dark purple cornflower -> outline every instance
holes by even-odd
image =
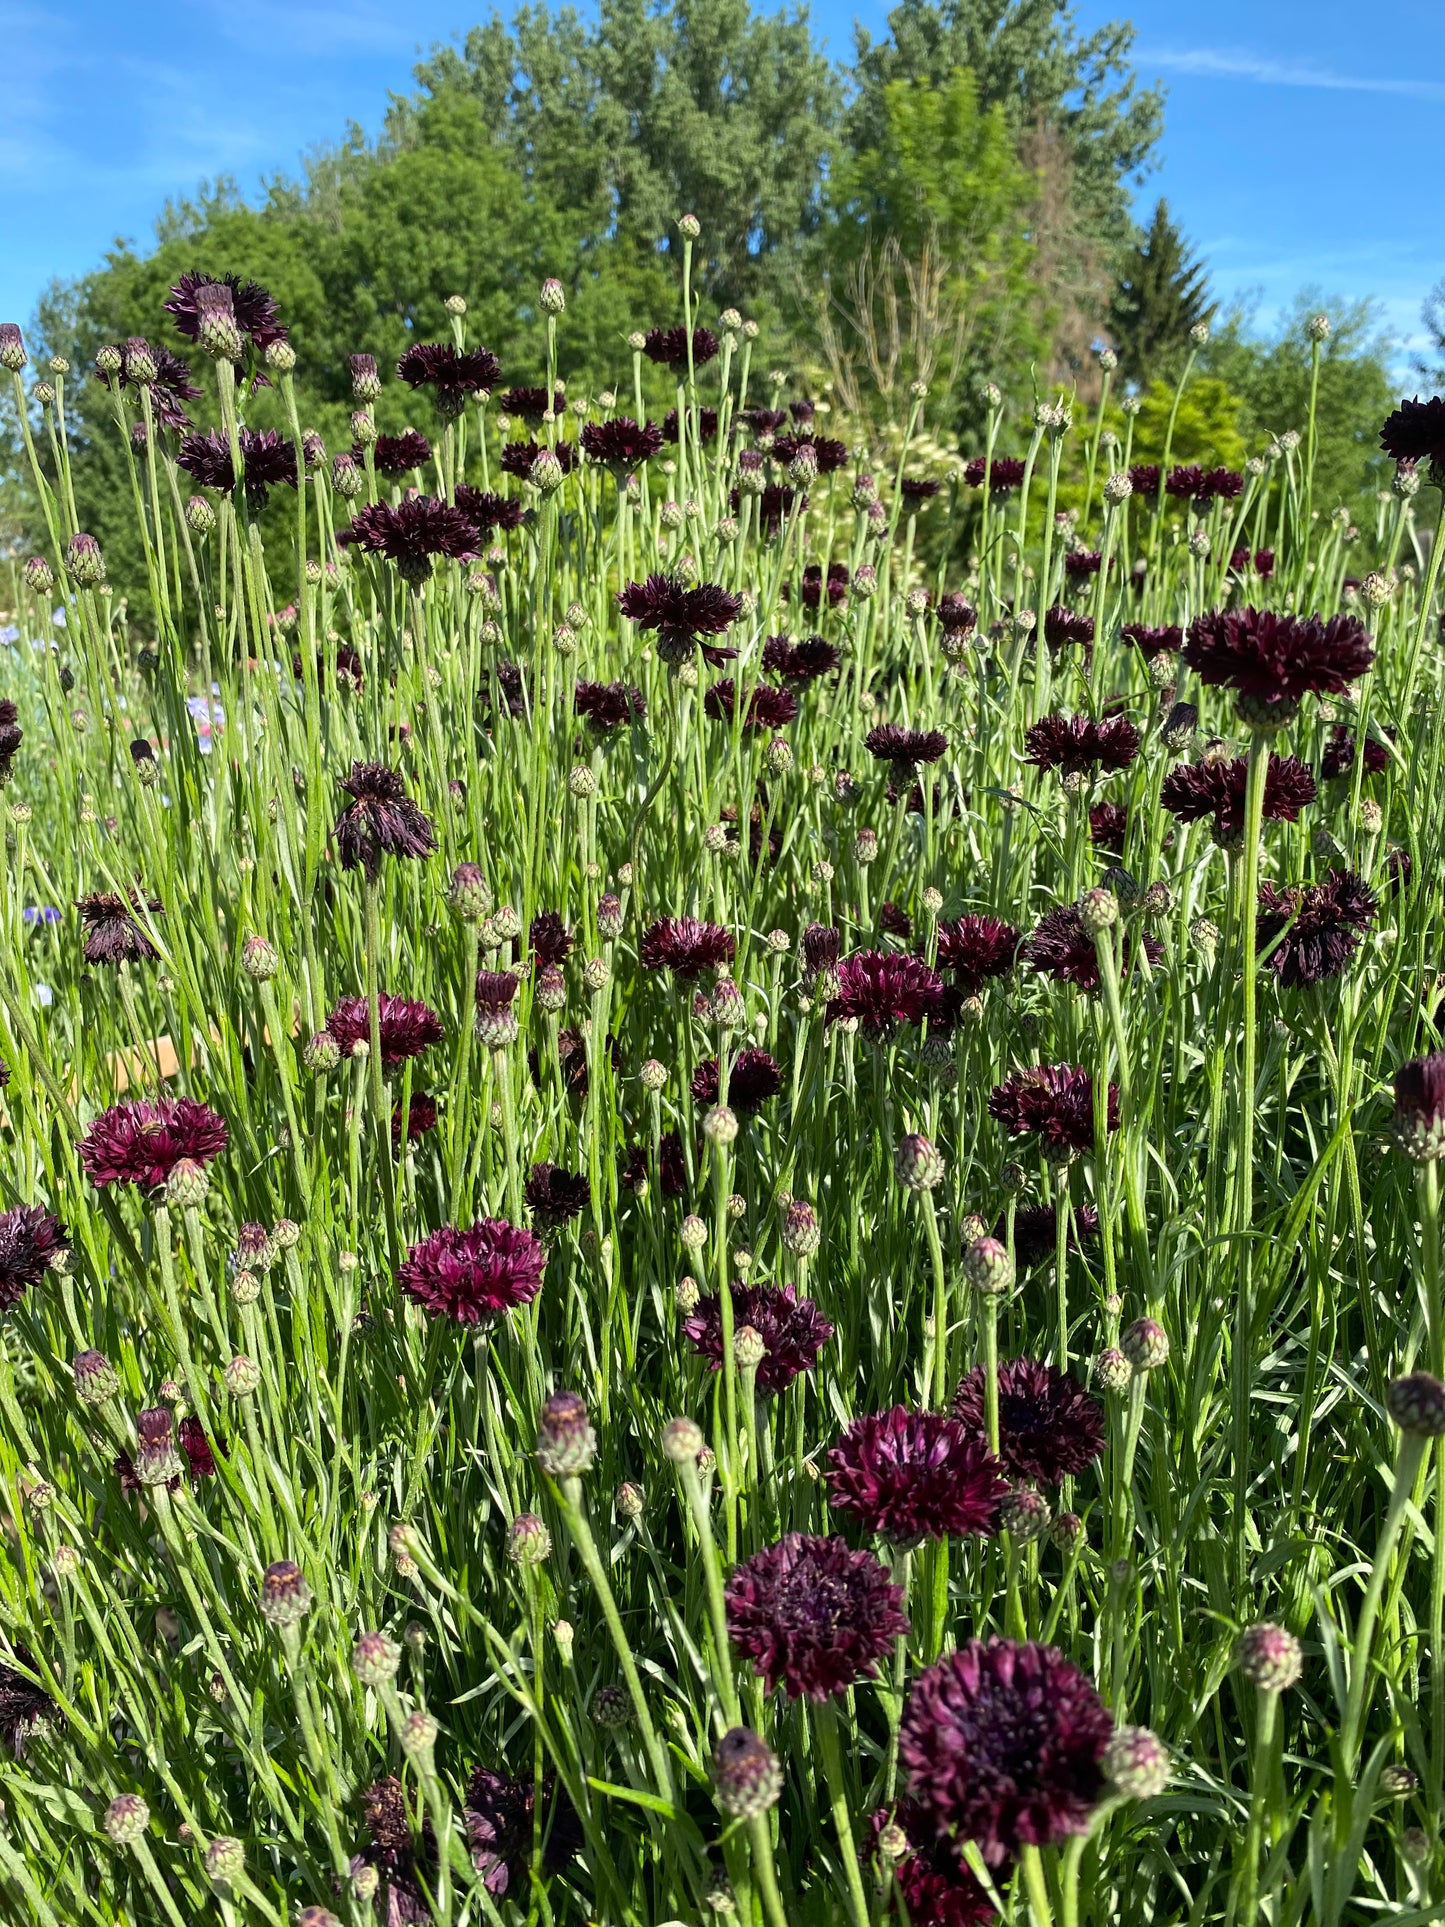
[[[1102,551],[1078,549],[1066,552],[1064,559],[1065,574],[1071,578],[1082,579],[1099,573],[1103,564]]]
[[[1106,801],[1092,806],[1089,811],[1089,831],[1092,844],[1117,858],[1122,859],[1127,839],[1129,820],[1128,805]]]
[[[1070,983],[1083,992],[1096,992],[1101,986],[1101,976],[1095,939],[1085,925],[1078,906],[1060,905],[1047,912],[1026,940],[1021,954],[1032,967],[1059,982]],[[1151,967],[1162,960],[1162,947],[1153,936],[1146,935],[1141,939]],[[1132,962],[1132,939],[1125,938],[1123,968],[1126,974]]]
[[[628,583],[618,595],[620,612],[643,629],[659,633],[659,651],[667,661],[684,661],[700,639],[722,634],[742,613],[742,598],[711,582],[689,587],[679,578],[653,572],[643,583]],[[703,658],[714,665],[735,655],[735,651],[703,643]]]
[[[1274,573],[1275,553],[1272,549],[1262,548],[1255,552],[1254,561],[1255,572],[1263,579],[1269,579]]]
[[[808,398],[800,398],[789,404],[789,416],[794,423],[807,429],[814,423],[816,412],[816,404]]]
[[[580,446],[590,459],[619,473],[630,473],[661,451],[664,438],[662,429],[650,421],[640,424],[624,414],[603,422],[588,422],[580,431]]]
[[[1101,1760],[1115,1727],[1113,1716],[1086,1677],[1053,1647],[996,1638],[972,1640],[916,1678],[900,1726],[899,1755],[911,1792],[929,1815],[938,1834],[975,1843],[988,1866],[998,1868],[1028,1846],[1047,1846],[1087,1832],[1106,1783]]]
[[[184,1160],[205,1166],[226,1148],[229,1135],[225,1122],[210,1108],[188,1097],[118,1103],[98,1116],[78,1143],[81,1160],[88,1177],[97,1187],[126,1182],[150,1190],[165,1184],[175,1166]]]
[[[565,390],[560,387],[555,388],[550,395],[544,386],[515,386],[501,392],[496,403],[498,412],[517,417],[534,426],[540,424],[549,410],[558,415],[564,411],[566,404]]]
[[[936,480],[904,477],[899,483],[899,492],[903,503],[908,512],[915,513],[940,492],[941,484]]]
[[[813,563],[804,566],[800,585],[800,602],[808,610],[817,610],[825,597],[829,607],[838,607],[847,600],[851,575],[845,564],[830,561],[825,574],[821,564]],[[783,600],[791,600],[791,585],[784,583],[783,588]]]
[[[1141,740],[1138,729],[1124,716],[1097,719],[1082,715],[1066,716],[1056,714],[1043,717],[1028,729],[1025,738],[1026,762],[1041,769],[1057,769],[1063,778],[1088,779],[1100,771],[1115,771],[1129,767],[1137,754]]]
[[[990,1093],[988,1112],[1013,1136],[1037,1135],[1047,1156],[1058,1161],[1092,1150],[1094,1142],[1094,1096],[1092,1075],[1085,1069],[1063,1065],[1041,1065],[1014,1072]],[[1107,1096],[1106,1129],[1111,1132],[1119,1129],[1118,1087],[1110,1083]]]
[[[824,1701],[875,1675],[878,1662],[891,1652],[894,1640],[909,1630],[901,1592],[872,1552],[851,1550],[843,1539],[791,1533],[735,1567],[724,1590],[728,1628],[734,1647],[753,1663],[770,1693],[782,1684],[790,1697]]]
[[[949,973],[964,995],[978,995],[987,981],[1009,974],[1015,966],[1021,935],[1017,929],[1003,920],[984,914],[968,914],[957,919],[941,920],[937,927],[936,965],[939,970]]]
[[[97,370],[97,378],[109,387],[114,383],[122,388],[148,388],[154,417],[158,426],[176,431],[192,426],[184,404],[201,398],[203,391],[193,382],[188,364],[168,348],[151,344],[142,337],[132,337],[121,348],[122,367],[115,375]],[[142,370],[148,378],[141,382]]]
[[[1183,629],[1176,625],[1153,626],[1140,623],[1130,623],[1122,626],[1120,633],[1123,638],[1133,642],[1147,662],[1166,652],[1177,652],[1183,644]]]
[[[981,487],[987,477],[990,494],[1003,494],[1021,486],[1027,466],[1020,458],[994,457],[991,463],[980,457],[969,460],[964,471],[964,480],[971,487]]]
[[[0,1741],[17,1760],[23,1758],[26,1738],[43,1724],[61,1719],[58,1708],[44,1689],[10,1665],[0,1662]],[[23,1644],[12,1642],[13,1658],[31,1671],[38,1671],[33,1655]]]
[[[353,1877],[364,1868],[374,1869],[379,1878],[374,1904],[386,1927],[417,1927],[433,1917],[426,1893],[436,1885],[436,1840],[430,1819],[423,1815],[419,1845],[401,1782],[392,1776],[365,1789],[359,1796],[367,1833],[367,1843],[349,1860]]]
[[[786,683],[805,683],[829,673],[837,667],[840,660],[840,651],[820,636],[809,637],[796,644],[790,644],[785,636],[771,636],[766,639],[761,658],[761,667]]]
[[[650,971],[665,969],[686,982],[695,979],[706,969],[714,969],[732,962],[735,956],[735,942],[730,933],[716,925],[690,917],[677,918],[656,919],[643,934],[638,955],[643,967]]]
[[[639,1143],[623,1147],[618,1154],[619,1182],[622,1188],[640,1195],[648,1183],[650,1164],[647,1146]]]
[[[412,428],[408,428],[399,435],[378,435],[372,447],[374,465],[377,472],[390,479],[398,480],[427,463],[431,457],[431,445],[426,437]],[[363,446],[358,442],[351,450],[353,460],[361,465],[365,452]]]
[[[244,487],[249,501],[258,508],[264,504],[271,486],[283,484],[297,487],[295,445],[274,430],[255,431],[242,427],[238,436],[243,468]],[[178,466],[202,486],[230,492],[237,484],[230,439],[224,432],[216,429],[208,434],[191,434],[182,440],[176,457]]]
[[[570,1094],[583,1098],[587,1095],[590,1084],[586,1041],[580,1032],[569,1026],[560,1029],[557,1039],[557,1056],[564,1084]],[[609,1034],[607,1047],[614,1073],[620,1069],[621,1061],[620,1045],[615,1035]],[[535,1053],[529,1051],[529,1064],[535,1081],[538,1075],[539,1063]]]
[[[905,942],[912,936],[912,919],[906,911],[890,900],[886,900],[879,906],[878,927],[882,934],[895,937]]]
[[[198,1418],[189,1414],[180,1420],[177,1430],[178,1439],[190,1477],[194,1480],[214,1477],[216,1473],[215,1449]],[[225,1440],[218,1439],[215,1445],[225,1454]]]
[[[742,411],[739,420],[756,435],[774,434],[786,426],[789,420],[788,411],[754,407]]]
[[[469,484],[459,482],[455,489],[455,505],[477,529],[479,542],[495,530],[510,532],[520,526],[526,520],[527,510],[523,500],[477,489]]]
[[[1350,774],[1353,770],[1358,743],[1346,724],[1336,724],[1322,755],[1321,772],[1325,780],[1336,780]],[[1364,767],[1367,774],[1381,773],[1389,766],[1390,756],[1386,744],[1372,736],[1364,739]]]
[[[667,367],[678,379],[686,374],[689,364],[689,338],[685,328],[678,326],[670,328],[653,327],[645,336],[643,352],[655,365]],[[715,358],[719,350],[718,338],[708,329],[699,326],[691,332],[691,363],[695,371]]]
[[[406,796],[402,776],[385,764],[356,762],[338,787],[352,799],[337,818],[333,833],[342,870],[361,868],[371,882],[379,876],[382,856],[426,858],[437,848],[432,824],[420,807]]]
[[[481,1875],[483,1888],[497,1901],[509,1894],[518,1899],[529,1891],[537,1784],[532,1776],[516,1777],[478,1766],[471,1775],[463,1803],[463,1816],[473,1868]],[[557,1789],[552,1775],[546,1775],[540,1788],[544,1814],[540,1831],[542,1842],[542,1871],[551,1877],[559,1874],[582,1849],[585,1837],[575,1810],[565,1791]]]
[[[1204,474],[1201,485],[1197,492],[1197,500],[1235,500],[1244,492],[1245,480],[1243,474],[1223,466],[1217,466]]]
[[[902,1858],[889,1860],[891,1876],[906,1909],[909,1927],[983,1927],[997,1917],[988,1893],[947,1836],[939,1834],[930,1815],[917,1801],[903,1799],[892,1808],[879,1808],[869,1820],[875,1846],[885,1828],[896,1827],[905,1835],[909,1850]]]
[[[1208,612],[1195,618],[1180,654],[1204,683],[1234,689],[1244,719],[1256,726],[1273,726],[1289,721],[1303,696],[1309,693],[1341,694],[1373,664],[1374,651],[1365,627],[1352,616],[1297,616],[1247,607],[1241,610]]]
[[[133,890],[128,899],[112,893],[93,893],[77,901],[82,927],[82,953],[87,963],[117,965],[121,963],[155,960],[159,952],[133,913],[143,907],[152,915],[161,914],[161,905]]]
[[[1014,1218],[1014,1250],[1018,1266],[1026,1269],[1041,1261],[1054,1258],[1056,1254],[1057,1233],[1055,1208],[1049,1205],[1016,1207]],[[1077,1253],[1083,1241],[1098,1236],[1099,1215],[1096,1207],[1084,1203],[1073,1210],[1067,1236],[1067,1252]],[[1006,1214],[1001,1214],[991,1234],[1001,1241],[1005,1240],[1007,1228]]]
[[[977,624],[977,612],[960,592],[948,592],[941,596],[934,613],[940,628],[949,638],[962,638],[973,632]]]
[[[836,966],[841,955],[842,941],[841,934],[835,927],[814,922],[807,926],[801,938],[801,948],[806,972],[810,978],[822,970]]]
[[[1408,1061],[1399,1067],[1394,1078],[1394,1135],[1406,1156],[1417,1162],[1436,1162],[1445,1148],[1445,1053],[1438,1052]]]
[[[750,1116],[782,1089],[782,1074],[777,1062],[766,1050],[756,1047],[746,1047],[737,1053],[729,1067],[727,1104],[741,1116]],[[692,1078],[690,1088],[694,1103],[700,1107],[709,1107],[719,1102],[719,1069],[716,1057],[709,1057],[699,1064]]]
[[[1095,633],[1094,619],[1090,616],[1070,611],[1059,604],[1047,609],[1044,620],[1044,636],[1049,645],[1056,649],[1077,644],[1092,649]]]
[[[605,734],[644,720],[646,713],[646,703],[641,691],[635,687],[619,681],[608,684],[597,682],[577,681],[574,694],[574,706],[577,714],[585,719],[596,733]]]
[[[1395,461],[1413,465],[1424,463],[1445,469],[1445,400],[1437,396],[1422,402],[1418,396],[1402,402],[1387,418],[1380,431],[1380,447]]]
[[[767,1349],[756,1375],[756,1390],[766,1395],[781,1393],[802,1373],[813,1370],[824,1345],[832,1338],[834,1328],[810,1298],[799,1298],[793,1284],[780,1287],[763,1284],[731,1287],[734,1332],[746,1324],[758,1332]],[[712,1371],[720,1370],[724,1360],[721,1304],[717,1297],[704,1297],[683,1324],[683,1333]]]
[[[1268,962],[1282,986],[1303,987],[1344,972],[1378,911],[1378,900],[1363,878],[1351,871],[1332,870],[1323,884],[1278,890],[1268,883],[1260,885],[1256,938],[1258,952],[1275,943]]]
[[[587,1210],[591,1201],[590,1182],[585,1174],[573,1174],[549,1162],[537,1162],[532,1165],[524,1189],[525,1199],[536,1220],[545,1227],[558,1227]]]
[[[776,536],[796,510],[800,514],[808,509],[810,499],[789,484],[770,483],[754,498],[758,526],[764,537]],[[734,516],[738,513],[742,498],[740,488],[734,484],[729,495],[729,507]]]
[[[486,349],[459,350],[449,343],[414,344],[405,351],[397,363],[397,375],[412,388],[425,386],[434,389],[438,411],[444,415],[460,414],[469,396],[491,392],[500,374],[500,365],[496,356]]]
[[[862,1032],[872,1039],[886,1036],[899,1024],[918,1024],[931,1017],[941,1004],[944,988],[941,977],[918,958],[903,953],[868,950],[851,954],[837,966],[837,989],[826,1010],[829,1022],[856,1019]]]
[[[1131,464],[1128,473],[1134,494],[1152,498],[1157,497],[1161,478],[1161,466],[1156,463]]]
[[[774,460],[786,466],[802,454],[812,454],[819,476],[840,472],[848,465],[848,449],[843,441],[831,438],[819,438],[809,432],[796,435],[780,435],[775,440],[771,452]]]
[[[395,506],[384,503],[367,504],[356,510],[348,527],[338,530],[335,539],[339,545],[354,544],[364,552],[382,555],[395,563],[404,581],[416,584],[427,581],[432,572],[434,555],[459,561],[474,560],[480,553],[481,538],[478,527],[462,510],[433,497],[409,497]]]
[[[39,1284],[46,1273],[67,1250],[69,1241],[65,1226],[40,1206],[19,1206],[0,1213],[0,1313],[10,1310],[18,1303],[26,1290]]]
[[[412,1091],[406,1113],[406,1136],[408,1142],[414,1142],[435,1128],[438,1114],[436,1101],[428,1092]],[[394,1147],[401,1144],[403,1116],[401,1104],[397,1104],[393,1110],[391,1122],[391,1137]]]
[[[682,1197],[688,1190],[686,1155],[680,1135],[676,1130],[663,1133],[659,1142],[659,1180],[663,1195],[667,1197]]]
[[[855,1515],[866,1530],[903,1546],[919,1539],[991,1533],[996,1529],[999,1503],[1009,1490],[997,1462],[984,1444],[946,1413],[911,1412],[901,1404],[886,1412],[855,1419],[828,1455],[828,1487],[831,1507]]]
[[[544,454],[555,458],[564,474],[571,474],[577,465],[577,445],[563,440],[551,445],[530,440],[505,443],[500,452],[499,462],[502,472],[524,481],[530,478],[537,459]]]
[[[1000,1365],[998,1373],[999,1429],[999,1460],[1009,1477],[1052,1486],[1085,1470],[1100,1455],[1105,1435],[1105,1409],[1071,1374],[1026,1357]],[[951,1404],[952,1415],[970,1434],[987,1439],[985,1367],[977,1366],[962,1380]]]
[[[566,961],[574,945],[574,936],[559,913],[547,911],[533,918],[529,928],[528,943],[536,967],[559,966]]]
[[[1213,814],[1215,841],[1226,847],[1237,842],[1244,833],[1248,766],[1247,758],[1206,760],[1194,764],[1176,766],[1166,777],[1159,792],[1162,805],[1182,821],[1193,822]],[[1263,798],[1264,820],[1296,822],[1301,809],[1316,799],[1316,786],[1311,767],[1295,758],[1269,755]]]
[[[1203,495],[1205,489],[1206,473],[1199,464],[1186,464],[1171,468],[1165,478],[1164,487],[1166,495],[1178,499],[1195,499]]]
[[[492,684],[494,678],[501,709],[514,719],[526,717],[528,706],[524,674],[521,667],[511,659],[499,658],[493,662],[490,675],[484,676],[477,693],[478,708],[485,721],[493,715]]]
[[[538,1295],[546,1265],[546,1252],[540,1240],[531,1232],[499,1219],[484,1218],[467,1229],[445,1225],[411,1248],[398,1271],[398,1283],[406,1296],[432,1313],[469,1326],[489,1324]]]
[[[196,271],[184,272],[172,287],[162,310],[173,317],[177,331],[186,339],[194,341],[200,339],[202,315],[207,303],[207,292],[218,285],[230,291],[230,305],[237,327],[260,355],[273,343],[287,341],[287,329],[280,323],[276,302],[262,285],[230,273],[214,276]]]
[[[919,731],[892,724],[874,726],[865,736],[864,746],[875,759],[890,764],[892,781],[902,784],[911,778],[920,764],[931,764],[940,760],[946,752],[948,745],[947,736],[940,730]]]
[[[437,1015],[423,1001],[382,993],[378,999],[381,1063],[386,1070],[394,1070],[442,1040],[445,1032]],[[364,996],[343,998],[325,1019],[325,1031],[332,1037],[343,1057],[350,1057],[358,1044],[370,1044],[368,999]]]
[[[710,406],[700,406],[696,414],[696,431],[701,441],[710,442],[715,440],[718,432],[718,409]],[[667,411],[662,424],[662,433],[665,441],[676,444],[678,437],[678,412],[675,407]],[[693,422],[693,417],[689,413],[688,420]]]
[[[4,697],[0,702],[0,786],[9,781],[13,771],[13,762],[23,740],[23,732],[18,722],[18,707],[13,700]]]
[[[751,689],[743,722],[744,729],[773,733],[795,720],[799,710],[798,698],[788,689],[760,682]],[[711,719],[729,722],[733,720],[735,705],[735,684],[733,678],[725,678],[710,686],[704,696],[704,711]]]

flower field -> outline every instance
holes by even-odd
[[[351,361],[353,445],[328,451],[298,414],[286,320],[255,282],[183,275],[153,327],[79,369],[33,365],[18,327],[0,328],[48,534],[13,575],[13,644],[0,655],[0,1513],[0,1914],[38,1925],[528,1923],[771,1927],[1435,1922],[1445,1907],[1445,1463],[1439,1159],[1445,1152],[1445,1061],[1438,1044],[1445,697],[1432,510],[1445,474],[1445,401],[1407,402],[1380,427],[1396,478],[1366,530],[1315,497],[1313,412],[1241,468],[1137,463],[1098,405],[986,393],[985,445],[944,464],[921,385],[885,451],[771,368],[750,322],[699,312],[685,220],[681,314],[619,345],[616,392],[558,385],[563,289],[542,286],[549,365],[520,369],[451,302],[451,338]],[[116,468],[143,535],[146,581],[118,583],[74,510],[65,400],[82,380],[108,392]],[[393,383],[409,389],[415,429],[378,435],[373,406]]]

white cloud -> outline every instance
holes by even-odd
[[[1139,67],[1209,78],[1246,81],[1267,86],[1390,95],[1430,101],[1445,101],[1445,83],[1421,79],[1342,74],[1310,63],[1258,55],[1245,48],[1175,48],[1142,46],[1133,55]]]

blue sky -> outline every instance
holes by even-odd
[[[0,311],[24,319],[50,276],[85,272],[117,234],[145,242],[162,201],[224,172],[253,192],[267,173],[294,170],[303,151],[357,121],[374,133],[391,91],[405,91],[417,52],[466,28],[486,7],[457,0],[325,0],[315,5],[233,0],[53,0],[47,5],[0,0],[0,43],[8,56],[0,134]],[[1347,298],[1374,297],[1407,354],[1425,291],[1445,273],[1445,219],[1429,136],[1445,102],[1445,16],[1432,0],[1217,0],[1205,9],[1174,0],[1078,0],[1082,26],[1128,13],[1137,24],[1140,75],[1169,87],[1162,165],[1139,189],[1144,209],[1162,192],[1210,264],[1215,291],[1226,298],[1256,293],[1265,322],[1308,284]],[[813,13],[835,52],[846,52],[855,16],[881,32],[887,6],[818,0]]]

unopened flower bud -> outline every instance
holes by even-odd
[[[238,1355],[229,1360],[223,1371],[223,1378],[227,1391],[233,1398],[242,1399],[254,1394],[261,1382],[262,1374],[258,1363],[243,1355]]]
[[[1106,1778],[1117,1793],[1136,1799],[1150,1799],[1163,1792],[1170,1778],[1170,1763],[1167,1748],[1151,1730],[1143,1727],[1121,1726],[1106,1745],[1100,1763]]]
[[[1275,1624],[1261,1621],[1242,1632],[1237,1649],[1237,1662],[1246,1679],[1264,1692],[1279,1693],[1293,1686],[1301,1676],[1303,1661],[1299,1642],[1290,1632]]]
[[[1038,1540],[1047,1531],[1051,1520],[1051,1508],[1042,1494],[1029,1487],[1019,1487],[1009,1493],[1001,1503],[999,1514],[1000,1524],[1018,1546]]]
[[[558,1391],[545,1402],[539,1421],[535,1457],[540,1468],[552,1478],[576,1477],[590,1468],[596,1457],[596,1437],[585,1402],[578,1394]]]
[[[299,1566],[294,1561],[282,1560],[267,1567],[262,1577],[259,1602],[261,1612],[270,1624],[282,1629],[298,1625],[312,1605],[314,1595]]]
[[[998,1296],[1010,1290],[1014,1282],[1015,1268],[1006,1246],[1000,1241],[990,1236],[979,1236],[964,1248],[961,1268],[965,1280],[971,1288],[985,1296]]]
[[[98,1350],[87,1350],[77,1354],[72,1363],[72,1372],[77,1396],[84,1404],[99,1405],[118,1394],[120,1388],[120,1379],[114,1367],[106,1356]]]
[[[894,1159],[895,1171],[899,1181],[905,1188],[914,1191],[928,1191],[937,1187],[943,1180],[946,1168],[944,1159],[928,1137],[920,1133],[910,1133],[901,1139],[895,1148]]]
[[[119,1847],[133,1846],[144,1834],[149,1824],[150,1810],[145,1800],[137,1794],[121,1794],[109,1803],[104,1818],[105,1830],[113,1844]]]
[[[716,1744],[713,1759],[713,1776],[717,1803],[723,1812],[736,1819],[754,1819],[769,1811],[781,1796],[784,1776],[781,1762],[759,1735],[746,1727],[735,1727],[726,1732]]]

